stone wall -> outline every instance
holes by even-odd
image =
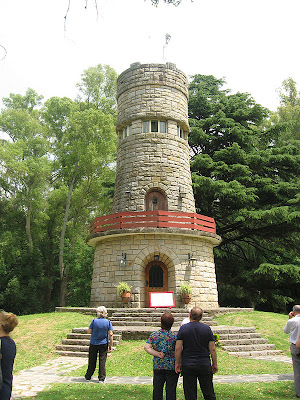
[[[188,212],[195,213],[195,207],[190,170],[189,149],[187,138],[189,129],[188,122],[188,84],[186,76],[172,64],[142,64],[136,63],[118,77],[118,116],[117,129],[119,136],[117,159],[117,170],[114,195],[113,212],[132,211],[145,211],[145,195],[149,189],[159,189],[167,196],[168,211]],[[143,121],[152,119],[166,122],[166,133],[143,133]],[[124,126],[130,126],[130,135],[124,137],[122,130]],[[182,137],[177,135],[177,126],[183,131]]]
[[[145,295],[145,269],[148,263],[154,260],[154,255],[159,253],[159,260],[165,264],[168,270],[168,290],[175,292],[175,307],[182,307],[183,305],[178,294],[181,282],[188,281],[192,287],[192,296],[191,305],[197,305],[206,309],[218,307],[218,295],[215,276],[215,270],[213,252],[213,247],[219,243],[220,239],[217,235],[210,235],[199,232],[192,234],[183,234],[176,231],[168,230],[168,233],[162,233],[158,230],[147,233],[135,232],[125,234],[103,236],[97,243],[95,249],[94,271],[92,283],[91,306],[104,305],[108,307],[122,307],[121,300],[117,295],[116,287],[120,281],[125,281],[132,286],[132,307],[144,307]],[[127,266],[120,267],[120,260],[122,253],[126,253],[127,259]],[[189,252],[195,258],[194,265],[187,261]]]

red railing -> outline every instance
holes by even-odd
[[[207,232],[216,233],[216,226],[213,218],[194,213],[175,212],[158,210],[156,211],[126,212],[117,213],[95,218],[94,220],[90,225],[90,235],[111,230],[143,228],[151,227],[156,228],[175,228],[197,230]]]

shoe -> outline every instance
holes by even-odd
[[[84,378],[86,381],[90,381],[92,379],[90,378],[85,377]]]
[[[106,382],[104,380],[100,380],[97,382],[104,384]]]

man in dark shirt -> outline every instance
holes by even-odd
[[[203,314],[202,308],[194,307],[190,312],[190,322],[180,327],[177,338],[175,353],[175,371],[178,373],[182,372],[183,378],[184,395],[186,400],[197,400],[197,378],[205,400],[217,400],[214,392],[212,376],[218,371],[217,362],[217,356],[215,346],[214,337],[210,327],[200,322]]]

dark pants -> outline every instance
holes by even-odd
[[[217,400],[214,392],[213,383],[213,376],[212,369],[210,365],[189,366],[182,366],[183,384],[184,390],[185,400],[197,400],[197,378],[205,400]]]
[[[163,387],[166,382],[166,400],[176,400],[176,389],[179,375],[173,370],[164,370],[153,369],[153,400],[163,400]]]
[[[94,345],[90,344],[89,351],[89,358],[88,367],[87,371],[85,375],[85,378],[89,380],[92,376],[93,375],[96,368],[97,359],[98,351],[99,353],[99,372],[98,376],[99,380],[104,381],[106,377],[106,370],[105,366],[107,357],[108,345],[109,344],[98,345]]]

